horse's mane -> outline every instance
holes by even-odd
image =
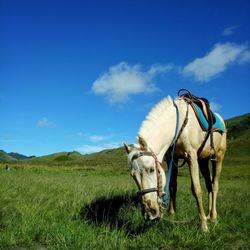
[[[146,118],[143,122],[139,130],[138,137],[142,137],[142,138],[146,139],[147,135],[151,133],[152,131],[153,130],[162,129],[161,126],[161,120],[164,119],[164,114],[165,114],[167,109],[173,105],[173,101],[171,97],[169,96],[165,97],[167,98],[162,99],[159,103],[155,105],[149,113]]]

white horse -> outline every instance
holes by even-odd
[[[204,231],[208,230],[207,223],[207,219],[215,220],[217,217],[216,202],[219,185],[219,179],[226,148],[226,133],[213,132],[213,137],[213,154],[216,158],[212,162],[212,177],[210,174],[208,164],[211,157],[211,149],[210,136],[204,145],[200,153],[197,153],[203,142],[206,133],[201,128],[193,110],[187,102],[182,98],[176,98],[174,102],[171,97],[167,97],[155,106],[142,124],[138,134],[138,143],[132,146],[124,145],[128,155],[128,159],[131,169],[131,174],[139,188],[139,194],[141,195],[142,209],[145,219],[153,220],[162,217],[161,205],[164,193],[164,188],[166,184],[166,178],[164,170],[161,164],[173,141],[175,133],[177,116],[176,105],[179,111],[179,122],[178,131],[183,127],[177,141],[174,155],[175,163],[180,159],[185,159],[189,166],[191,181],[191,188],[194,196],[197,202],[201,226]],[[175,211],[178,168],[174,163],[169,187],[170,197],[168,211],[170,215],[174,215]],[[202,200],[202,192],[199,175],[199,169],[203,174],[208,192],[208,216],[205,215]],[[186,125],[182,126],[188,111],[188,121]],[[223,119],[218,116],[224,126],[225,127]]]

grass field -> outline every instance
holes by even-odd
[[[198,215],[195,202],[190,190],[190,179],[186,169],[181,169],[178,181],[177,208],[177,217],[172,221],[165,215],[163,220],[153,223],[145,223],[141,215],[140,207],[134,195],[136,187],[125,166],[123,171],[112,171],[99,168],[95,170],[89,168],[55,167],[24,165],[12,165],[10,171],[4,170],[4,165],[0,165],[0,249],[91,249],[250,249],[250,241],[249,237],[250,227],[250,191],[249,187],[250,175],[250,168],[248,159],[240,160],[233,158],[227,160],[221,179],[218,200],[218,223],[209,223],[210,233],[203,233],[200,229],[198,223]],[[206,195],[204,191],[204,203],[207,203]]]

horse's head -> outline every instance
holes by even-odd
[[[165,174],[159,162],[153,152],[152,152],[146,147],[143,148],[135,146],[131,147],[125,144],[124,145],[126,150],[128,154],[128,159],[130,167],[132,177],[133,177],[139,189],[138,194],[140,197],[142,205],[142,212],[145,219],[150,220],[158,219],[162,217],[162,207],[161,207],[163,195],[163,191],[166,181]]]

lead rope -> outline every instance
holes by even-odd
[[[176,110],[176,126],[175,133],[172,144],[173,145],[171,155],[171,159],[168,170],[167,182],[165,190],[164,202],[166,207],[166,210],[168,210],[168,194],[170,182],[172,171],[172,167],[174,160],[174,155],[176,144],[177,139],[178,135],[179,119],[179,110],[174,100],[173,103]]]

